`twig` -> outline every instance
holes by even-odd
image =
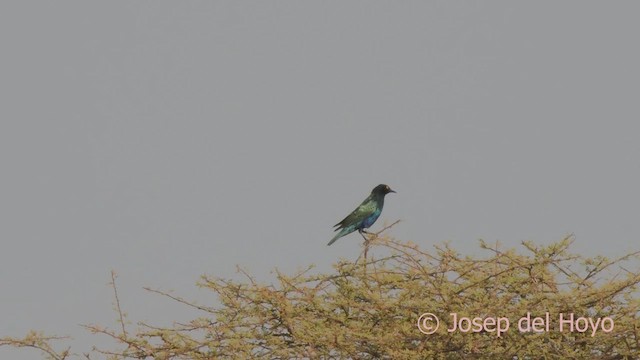
[[[159,290],[154,289],[147,287],[143,287],[144,290],[164,296],[183,304],[184,304],[193,308],[204,311],[210,313],[214,313],[216,312],[214,308],[207,307],[198,305],[190,302],[180,297],[172,295],[166,292]]]
[[[49,336],[45,336],[32,331],[30,331],[26,337],[19,339],[9,337],[5,338],[0,338],[0,346],[7,345],[17,347],[31,347],[42,351],[49,355],[52,359],[59,360],[63,360],[68,357],[70,348],[68,348],[60,353],[56,352],[51,346],[49,342],[55,340],[69,339],[69,337]]]
[[[117,313],[118,311],[119,319],[121,324],[122,332],[125,338],[127,338],[126,326],[125,325],[123,312],[122,312],[119,299],[117,288],[115,281],[116,277],[117,277],[115,272],[113,269],[111,272],[111,276],[112,280],[111,284],[113,288],[116,305]]]
[[[359,258],[364,257],[365,265],[365,271],[366,269],[366,262],[369,246],[371,242],[372,241],[376,239],[380,234],[394,226],[400,222],[402,221],[400,219],[387,226],[383,227],[380,231],[374,233],[364,232],[372,235],[374,235],[370,238],[365,237],[363,233],[361,233],[365,241],[364,245],[364,249],[363,251],[358,257],[355,262],[356,263],[361,259]]]

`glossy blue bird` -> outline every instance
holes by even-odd
[[[357,230],[361,234],[367,231],[363,230],[373,225],[380,215],[383,208],[385,195],[389,193],[396,193],[388,185],[380,184],[373,189],[368,197],[350,214],[340,222],[334,226],[336,231],[340,231],[335,236],[328,244],[329,245],[333,244],[338,239]]]

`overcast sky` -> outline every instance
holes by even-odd
[[[131,320],[163,325],[195,315],[179,305],[141,290],[143,286],[164,288],[191,299],[214,301],[194,285],[202,273],[234,278],[237,264],[268,282],[275,267],[288,272],[314,263],[323,272],[340,258],[356,259],[362,239],[354,233],[327,247],[334,225],[356,207],[378,183],[387,183],[398,192],[389,195],[375,229],[400,218],[404,221],[388,233],[428,248],[447,240],[463,253],[478,253],[478,238],[517,247],[523,239],[545,244],[575,233],[574,252],[615,256],[640,248],[640,159],[640,91],[638,2],[550,2],[201,1],[4,1],[0,3],[0,185],[0,336],[21,336],[30,328],[74,337],[73,350],[81,352],[100,342],[77,325],[85,322],[116,326],[108,285],[111,268],[118,272],[120,299]],[[0,349],[0,358],[37,359],[38,351]]]

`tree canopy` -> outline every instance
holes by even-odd
[[[245,358],[268,359],[461,359],[473,358],[502,359],[630,359],[639,357],[640,351],[637,286],[640,281],[637,252],[616,259],[583,256],[571,253],[572,236],[546,246],[524,241],[521,247],[508,249],[481,241],[476,255],[462,254],[447,243],[436,245],[430,250],[380,234],[368,243],[361,258],[336,262],[331,273],[318,273],[313,266],[291,274],[276,271],[274,281],[265,284],[239,268],[243,278],[234,280],[204,275],[197,285],[215,293],[220,301],[216,305],[204,306],[160,290],[146,289],[196,309],[202,314],[198,318],[174,322],[174,326],[163,328],[141,323],[135,330],[129,329],[119,301],[114,277],[113,287],[119,326],[115,328],[87,324],[87,331],[111,337],[116,341],[112,349],[94,349],[87,353],[75,354],[71,349],[53,350],[61,339],[34,332],[23,338],[0,338],[0,345],[39,348],[48,359],[66,359],[74,356],[89,359],[228,359]],[[439,327],[435,330],[435,322],[431,316],[439,318]]]

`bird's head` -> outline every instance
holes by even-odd
[[[372,190],[372,194],[385,195],[389,193],[396,193],[395,191],[391,189],[388,185],[382,184],[381,184],[377,186]]]

